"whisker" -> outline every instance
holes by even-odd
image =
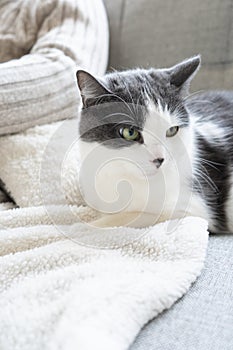
[[[202,194],[204,193],[203,190],[202,184],[200,182],[197,176],[194,174],[194,182],[195,180],[198,184]],[[195,188],[195,183],[194,186]]]
[[[185,101],[190,98],[201,93],[205,91],[206,90],[200,90],[196,91],[190,94],[183,99],[183,101]]]
[[[124,84],[125,87],[128,93],[132,103],[132,107],[134,107],[134,101],[131,93],[127,85],[128,84]]]
[[[125,87],[127,91],[132,102],[132,105],[134,117],[136,119],[138,126],[140,123],[140,122],[138,118],[139,117],[138,114],[138,104],[139,98],[138,96],[137,102],[137,106],[136,108],[135,103],[134,101],[131,93],[126,83],[125,86]]]
[[[138,96],[136,104],[136,111],[138,115],[139,107],[140,96]]]
[[[136,122],[135,121],[132,116],[129,115],[125,113],[119,112],[115,113],[112,113],[107,115],[102,118],[103,119],[109,118],[111,116],[118,115],[119,116],[120,115],[128,117],[132,122]]]
[[[196,168],[195,171],[197,174],[197,176],[200,176],[210,187],[213,191],[214,190],[217,194],[219,191],[217,187],[211,178],[205,173],[200,169]],[[206,170],[205,167],[204,170]]]
[[[111,97],[113,96],[117,98],[122,102],[123,102],[124,106],[125,104],[126,106],[129,110],[131,114],[132,112],[132,111],[130,107],[129,106],[129,105],[125,100],[115,93],[111,93],[107,94],[103,94],[95,98],[96,99],[96,103],[94,104],[97,104],[101,98],[106,97]]]
[[[213,164],[222,166],[224,165],[223,163],[219,163],[213,162],[209,160],[199,157],[198,159],[203,163],[208,165],[219,172],[221,172],[221,170],[215,167]]]

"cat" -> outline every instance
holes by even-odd
[[[87,204],[103,214],[92,224],[99,227],[118,226],[146,227],[165,220],[193,216],[202,217],[207,220],[210,232],[233,232],[233,92],[225,91],[200,92],[189,95],[190,82],[200,68],[201,58],[198,54],[169,68],[157,69],[137,69],[107,73],[103,78],[97,78],[82,70],[77,71],[77,80],[82,102],[82,106],[79,119],[79,150],[82,165],[79,178],[82,194]]]

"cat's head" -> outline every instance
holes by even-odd
[[[181,160],[183,154],[189,146],[190,141],[190,120],[188,112],[185,106],[185,99],[188,93],[190,82],[200,66],[200,56],[195,56],[167,69],[139,69],[110,73],[99,79],[86,72],[81,70],[77,72],[77,78],[83,105],[79,122],[79,129],[81,145],[81,153],[85,156],[95,148],[97,157],[108,159],[123,158],[137,165],[147,175],[152,176],[174,160]],[[140,174],[135,170],[135,166],[129,166],[127,170],[136,176]]]

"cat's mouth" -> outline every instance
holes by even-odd
[[[162,165],[164,166],[165,160],[160,158],[159,158],[155,160],[149,160],[149,164],[142,164],[144,165],[140,168],[144,170],[142,172],[141,170],[139,177],[142,179],[146,179],[147,177],[149,178],[153,177],[157,175],[161,172],[161,169],[159,168],[163,168]]]
[[[151,177],[152,176],[156,176],[158,173],[158,171],[155,167],[154,171],[153,168],[151,171],[147,171],[145,175]]]
[[[149,167],[145,169],[145,168],[144,166],[144,171],[140,173],[139,177],[142,179],[150,178],[156,176],[159,172],[159,170],[155,167],[157,166],[151,166]]]

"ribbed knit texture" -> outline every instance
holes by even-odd
[[[102,0],[9,0],[0,2],[0,135],[22,131],[34,125],[50,123],[54,121],[73,117],[77,115],[77,108],[80,101],[75,79],[76,69],[81,68],[87,70],[96,75],[103,75],[106,69],[108,56],[108,31],[107,20]]]

